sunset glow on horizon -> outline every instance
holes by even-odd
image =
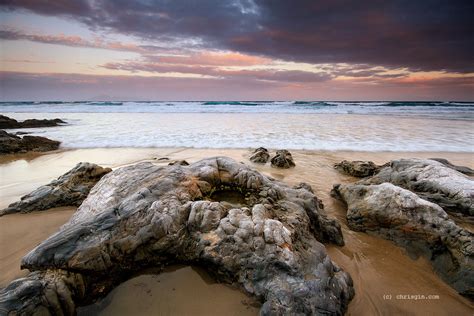
[[[412,2],[396,1],[388,3],[376,1],[350,4],[344,1],[303,1],[296,3],[285,1],[123,1],[80,0],[76,1],[22,1],[2,1],[0,13],[1,59],[1,97],[5,100],[271,100],[474,100],[474,27],[470,16],[474,11],[473,2]]]

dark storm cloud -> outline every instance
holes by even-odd
[[[2,0],[0,4],[7,10],[26,9],[34,12],[40,14],[50,15],[63,14],[82,16],[91,14],[91,8],[88,1],[80,0],[77,1],[73,0]]]
[[[173,40],[186,40],[195,47],[227,49],[291,61],[315,63],[359,63],[397,68],[408,68],[412,70],[443,70],[459,72],[474,72],[474,23],[472,17],[474,10],[474,1],[411,1],[407,0],[389,1],[376,0],[356,1],[286,1],[282,0],[242,1],[138,1],[134,2],[125,0],[79,1],[7,1],[2,3],[8,10],[25,9],[41,14],[69,15],[93,28],[99,28],[148,39]]]

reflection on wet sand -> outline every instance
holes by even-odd
[[[371,160],[378,164],[382,164],[392,159],[407,157],[417,157],[421,158],[440,157],[446,158],[455,164],[473,167],[474,161],[472,154],[466,153],[327,152],[303,151],[291,151],[297,166],[293,169],[281,170],[265,165],[251,164],[247,158],[251,151],[232,149],[122,149],[88,149],[69,151],[40,156],[30,161],[22,160],[10,161],[0,165],[0,194],[2,207],[28,192],[34,187],[48,182],[74,166],[78,161],[90,161],[104,166],[117,167],[137,161],[150,161],[164,166],[170,161],[156,159],[164,156],[172,160],[184,159],[191,163],[205,157],[224,155],[249,164],[265,174],[292,185],[302,182],[310,183],[318,197],[323,200],[326,211],[341,222],[346,243],[345,247],[327,246],[331,259],[352,275],[357,294],[349,306],[348,315],[382,315],[387,314],[422,315],[470,315],[474,309],[473,304],[459,295],[437,276],[425,258],[411,259],[403,249],[388,241],[362,233],[352,231],[347,228],[344,205],[330,197],[329,192],[334,183],[357,181],[351,177],[342,175],[332,168],[333,163],[343,160]],[[207,284],[194,269],[188,267],[158,275],[142,275],[128,281],[119,286],[95,307],[102,314],[159,314],[209,314],[218,311],[223,314],[256,314],[259,309],[249,305],[250,299],[243,294],[222,284]],[[1,269],[2,285],[21,275],[18,269],[20,258],[37,243],[62,224],[73,213],[61,213],[61,220],[54,221],[53,210],[40,213],[11,215],[0,218],[0,235],[2,259]],[[8,226],[16,234],[15,225],[19,227],[38,226],[54,228],[40,233],[31,230],[32,235],[12,234],[1,228]],[[397,295],[437,295],[436,299],[424,300],[413,300],[397,299]],[[25,242],[27,246],[20,246],[15,256],[10,248]],[[19,224],[22,220],[28,222],[27,226]],[[472,223],[462,223],[466,227],[472,227]]]

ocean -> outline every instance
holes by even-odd
[[[61,141],[64,148],[123,147],[182,147],[205,148],[246,148],[259,147],[316,150],[386,151],[429,151],[474,152],[474,102],[347,102],[312,101],[308,102],[294,101],[163,101],[151,101],[143,102],[121,101],[108,102],[86,101],[65,102],[59,101],[40,102],[0,102],[0,113],[19,120],[30,118],[60,118],[68,122],[67,126],[21,130]]]

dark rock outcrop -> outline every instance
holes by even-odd
[[[221,281],[237,285],[263,302],[261,315],[282,314],[342,315],[354,294],[351,277],[331,261],[322,242],[342,243],[341,229],[337,222],[327,218],[314,195],[305,188],[295,189],[273,180],[229,158],[219,157],[202,160],[187,166],[157,166],[150,163],[142,163],[117,169],[102,178],[73,216],[57,233],[46,240],[23,258],[21,267],[45,272],[34,272],[24,279],[17,280],[0,293],[0,311],[21,313],[31,310],[31,306],[54,312],[71,313],[76,305],[84,302],[84,292],[89,300],[103,295],[132,271],[171,264],[199,264],[207,268]]]
[[[380,170],[380,167],[371,161],[351,161],[343,160],[343,161],[334,165],[335,169],[341,172],[354,177],[365,177],[372,176]]]
[[[451,164],[447,159],[441,158],[430,158],[430,160],[434,160],[439,162],[450,168],[462,173],[470,176],[474,176],[474,170],[466,166],[459,166]]]
[[[426,159],[402,159],[391,161],[390,166],[381,169],[379,173],[370,178],[364,179],[359,182],[363,184],[379,184],[388,182],[414,192],[424,199],[428,200],[439,205],[447,211],[458,212],[468,215],[474,215],[474,181],[467,176],[437,161]]]
[[[441,207],[423,199],[412,192],[389,183],[383,183],[378,185],[365,185],[361,184],[345,185],[335,185],[332,192],[333,196],[338,197],[348,205],[347,218],[349,227],[354,230],[372,233],[393,241],[398,244],[406,247],[410,251],[417,254],[424,254],[431,262],[435,269],[443,279],[460,293],[474,299],[474,235],[468,231],[455,224]]]
[[[60,142],[48,139],[48,138],[36,136],[25,136],[22,138],[18,136],[8,133],[0,129],[0,154],[6,154],[25,153],[30,151],[43,152],[48,151],[55,150],[59,148]]]
[[[0,129],[11,129],[26,128],[49,127],[59,126],[67,123],[60,119],[44,119],[40,120],[36,119],[28,119],[22,122],[19,122],[16,120],[0,114]]]
[[[275,155],[271,160],[271,165],[272,167],[288,169],[288,168],[295,167],[295,164],[292,157],[291,153],[287,150],[278,150]]]
[[[177,161],[173,161],[168,164],[169,165],[179,165],[186,166],[190,164],[185,160],[175,160]]]
[[[262,147],[260,147],[256,149],[249,158],[249,160],[255,163],[259,163],[266,164],[270,157],[269,153],[267,149]]]
[[[112,170],[109,168],[103,168],[95,164],[82,162],[78,164],[72,169],[57,179],[46,185],[42,186],[30,193],[22,197],[20,201],[10,204],[7,208],[0,211],[0,216],[18,212],[25,213],[35,211],[39,211],[62,206],[79,206],[87,196],[94,185],[106,174]]]

